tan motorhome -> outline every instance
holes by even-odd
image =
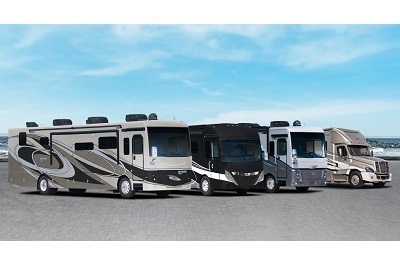
[[[386,183],[391,181],[392,176],[389,170],[388,162],[382,159],[373,156],[370,150],[370,147],[365,138],[359,131],[347,129],[335,128],[330,128],[324,129],[325,137],[327,143],[328,169],[328,173],[327,182],[334,183],[349,183],[352,188],[359,188],[363,187],[364,183],[371,183],[376,187],[383,187]]]
[[[27,122],[27,128],[19,128],[9,129],[9,182],[24,187],[33,187],[38,189],[41,194],[47,195],[56,193],[58,189],[68,189],[73,193],[83,193],[88,189],[103,189],[118,192],[125,198],[130,198],[138,191],[154,191],[160,197],[167,197],[171,190],[185,190],[190,189],[192,181],[195,177],[191,169],[192,161],[188,126],[185,122],[171,121],[158,121],[156,114],[151,114],[148,120],[146,115],[140,114],[126,115],[126,122],[118,123],[108,123],[108,119],[104,117],[89,117],[85,125],[72,125],[72,121],[68,119],[55,119],[52,127],[39,127],[35,122]]]

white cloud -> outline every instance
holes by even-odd
[[[19,49],[26,48],[36,43],[53,30],[53,27],[46,25],[42,26],[38,26],[34,25],[36,26],[30,26],[27,31],[23,34],[22,39],[14,45],[14,48]]]
[[[374,27],[369,26],[327,25],[310,25],[292,28],[289,32],[298,37],[293,44],[285,46],[279,50],[279,61],[284,65],[291,67],[316,68],[345,63],[355,59],[384,51],[391,48],[392,46],[381,40],[374,33]]]
[[[167,56],[167,54],[162,52],[156,51],[157,52],[152,52],[148,54],[134,54],[129,56],[125,58],[115,59],[110,60],[112,65],[107,67],[96,69],[86,70],[81,72],[80,75],[85,76],[94,76],[98,77],[109,76],[118,76],[123,75],[129,72],[140,70],[146,68],[155,68],[160,66],[159,59],[163,58]]]
[[[204,92],[203,93],[213,96],[221,96],[222,94],[221,92],[213,90],[211,90],[205,87],[203,87],[200,89]]]
[[[296,104],[288,105],[271,105],[264,109],[241,110],[228,112],[219,113],[217,116],[204,119],[195,124],[201,124],[229,122],[235,123],[244,122],[254,122],[262,124],[265,124],[270,121],[279,120],[285,120],[289,121],[300,120],[325,120],[328,118],[353,115],[365,115],[387,111],[400,110],[400,101],[375,100],[367,101],[358,101],[350,101],[346,102],[336,101],[328,102],[318,105],[301,106]]]

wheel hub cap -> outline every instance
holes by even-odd
[[[48,186],[47,183],[47,181],[43,179],[44,180],[41,180],[40,184],[40,188],[42,191],[46,191]]]
[[[130,185],[128,181],[126,181],[126,180],[122,182],[121,186],[121,190],[123,194],[125,194],[129,193],[130,189]]]
[[[360,181],[358,176],[357,175],[353,175],[351,179],[352,184],[357,185],[359,182]]]
[[[274,189],[275,185],[275,180],[273,178],[269,178],[267,181],[267,188],[271,190]]]
[[[204,180],[202,183],[202,187],[203,191],[208,191],[209,188],[209,184],[207,180]]]

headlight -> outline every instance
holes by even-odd
[[[226,178],[233,183],[238,186],[237,182],[236,181],[231,174],[232,173],[230,173],[227,171],[225,171]]]
[[[369,167],[365,167],[366,172],[369,172],[374,173],[375,172],[373,168]]]

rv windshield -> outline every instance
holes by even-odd
[[[326,157],[325,150],[325,140],[324,133],[318,133],[296,132],[291,133],[292,148],[297,150],[297,158],[322,158]]]
[[[348,145],[349,148],[350,154],[354,156],[371,156],[371,154],[368,146]]]
[[[189,133],[188,128],[182,128],[160,127],[148,127],[149,147],[149,153],[151,157],[185,157],[190,156],[190,152]]]
[[[262,162],[261,151],[261,147],[259,141],[253,141],[231,140],[222,140],[222,147],[224,162]]]

